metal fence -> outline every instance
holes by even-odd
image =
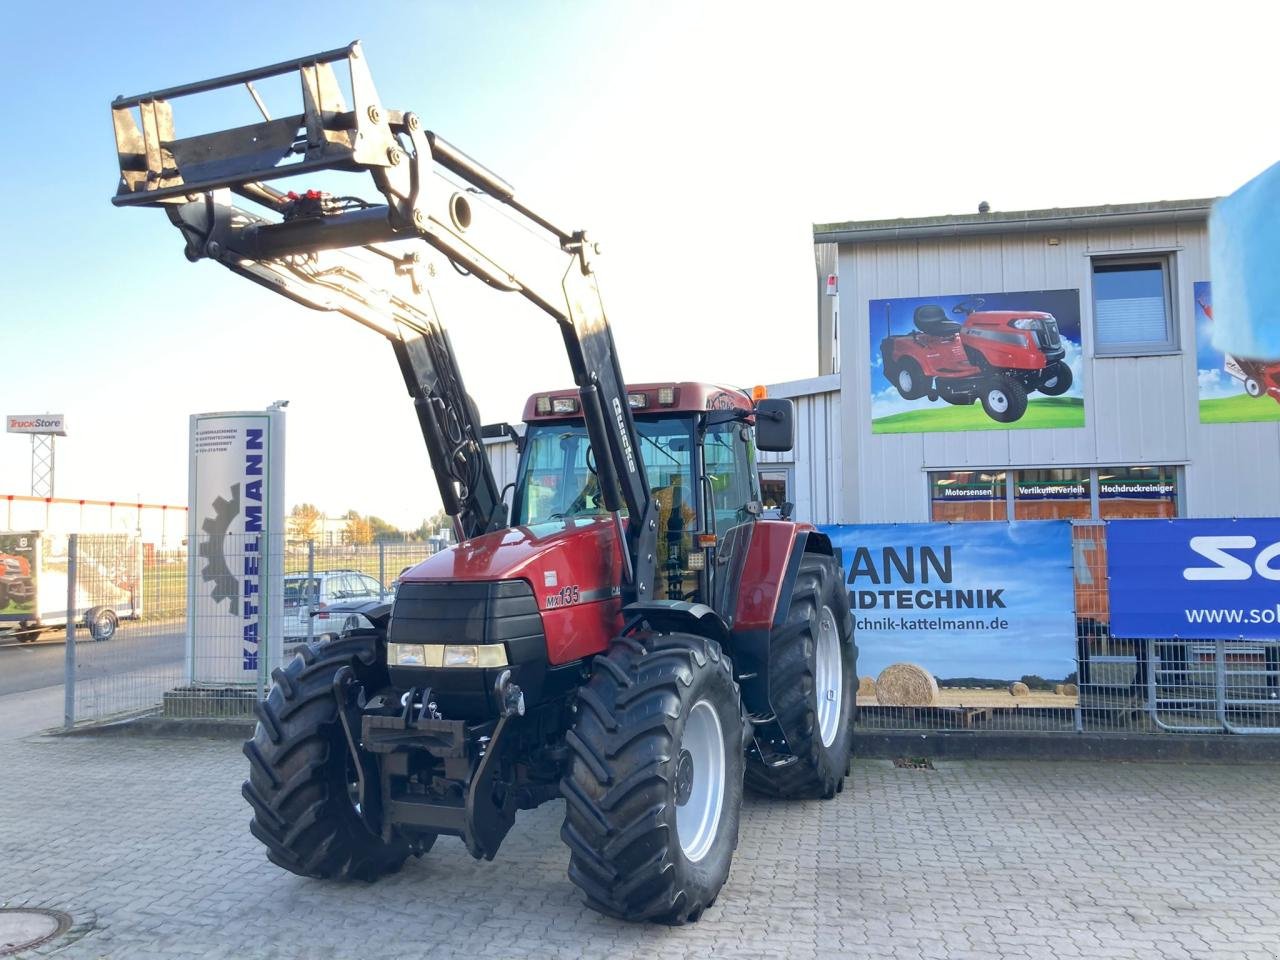
[[[194,551],[197,590],[188,592],[188,550],[157,551],[122,536],[95,546],[91,537],[66,538],[66,562],[79,594],[67,649],[67,723],[97,723],[149,714],[178,718],[248,717],[270,680],[271,668],[283,664],[306,639],[336,634],[359,619],[352,607],[391,599],[398,575],[434,552],[427,542],[380,542],[361,546],[321,545],[314,542],[230,534],[215,538],[202,537],[187,546]],[[129,561],[135,565],[127,593],[133,600],[105,610],[91,605],[86,598],[100,595],[121,578],[119,570]],[[282,643],[274,650],[267,647],[268,624],[277,620]],[[54,625],[48,629],[66,633],[66,626]]]
[[[429,543],[377,543],[356,548],[285,539],[273,544],[229,536],[194,541],[197,590],[189,592],[187,550],[156,550],[128,536],[79,536],[45,544],[44,585],[65,592],[74,630],[67,630],[64,618],[49,618],[45,630],[67,635],[66,722],[91,723],[152,713],[175,718],[247,717],[269,682],[272,667],[283,663],[305,638],[338,633],[351,622],[350,605],[390,597],[399,574],[432,553]],[[860,687],[858,724],[861,729],[1029,732],[1216,733],[1280,733],[1280,638],[1262,641],[1175,640],[1111,636],[1105,523],[1078,523],[1073,526],[1076,636],[1075,669],[1061,678],[1024,677],[1025,689],[943,680],[928,706],[881,706],[872,688]],[[264,609],[279,617],[283,645],[266,650]],[[283,576],[272,578],[261,560],[268,544]],[[220,589],[218,577],[232,575]]]

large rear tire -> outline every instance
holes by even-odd
[[[594,909],[617,918],[679,924],[696,921],[714,901],[726,879],[737,842],[743,783],[744,749],[748,727],[729,661],[716,643],[694,634],[640,634],[616,640],[608,653],[595,659],[592,679],[579,691],[575,724],[566,737],[573,751],[571,770],[561,783],[567,805],[561,836],[571,851],[569,875]]]
[[[249,826],[252,834],[266,846],[268,860],[291,872],[306,877],[374,880],[398,870],[411,852],[422,853],[431,846],[432,839],[412,850],[405,841],[386,842],[364,825],[349,790],[355,776],[333,689],[334,677],[343,666],[350,666],[367,689],[385,683],[385,669],[378,656],[376,636],[355,636],[332,642],[307,643],[286,667],[272,671],[274,683],[266,699],[255,705],[258,721],[253,738],[244,744],[243,751],[250,761],[250,774],[241,791],[255,812]]]
[[[839,565],[832,557],[806,553],[802,557],[786,620],[770,636],[770,686],[772,705],[796,759],[784,765],[770,766],[753,750],[748,758],[746,783],[755,792],[781,798],[831,798],[842,790],[851,757],[856,690],[856,648],[853,642],[853,623]]]
[[[915,400],[924,396],[929,392],[930,378],[926,378],[920,365],[916,360],[909,356],[903,358],[895,365],[895,385],[903,400]]]

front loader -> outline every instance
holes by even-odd
[[[475,858],[494,858],[518,811],[563,798],[570,876],[593,908],[625,919],[683,923],[699,918],[724,884],[737,841],[743,782],[766,795],[829,799],[842,789],[851,749],[856,651],[839,561],[828,538],[806,523],[762,519],[754,451],[791,449],[792,404],[717,385],[682,382],[626,384],[596,286],[596,246],[525,207],[508,183],[423,126],[416,114],[384,108],[357,44],[255,70],[113,101],[120,174],[116,205],[162,207],[183,236],[188,259],[208,259],[311,308],[342,313],[388,338],[418,415],[441,499],[461,542],[403,574],[392,607],[369,613],[373,627],[308,647],[276,670],[246,753],[252,830],[273,862],[302,876],[375,879],[426,853],[439,836],[458,836]],[[526,298],[558,324],[577,388],[532,395],[512,502],[507,505],[484,452],[481,423],[429,294],[443,268]],[[262,119],[210,133],[179,137],[174,104],[240,86]],[[301,108],[274,117],[256,85],[285,85],[296,80]],[[327,188],[341,180],[372,179],[376,200]],[[303,178],[295,190],[270,185],[282,178]]]

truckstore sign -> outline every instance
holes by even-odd
[[[1214,346],[1212,287],[1210,282],[1203,281],[1194,283],[1196,313],[1197,361],[1200,419],[1202,423],[1250,422],[1280,420],[1280,357],[1263,358],[1236,356],[1225,353]]]
[[[1210,639],[1280,639],[1280,518],[1245,519],[1119,520],[1108,523],[1107,546],[1112,635],[1120,637]]]
[[[871,412],[873,434],[1005,429],[1076,428],[1084,426],[1079,290],[1062,290],[946,295],[869,301]]]
[[[6,420],[6,429],[7,433],[30,434],[37,434],[61,436],[66,436],[65,414],[32,414],[30,415],[7,415]]]
[[[890,664],[913,663],[934,675],[943,691],[955,687],[1007,685],[1029,675],[1061,684],[1075,668],[1075,634],[1071,529],[1066,521],[862,525],[834,525],[821,528],[841,550],[859,650],[859,673],[874,678]]]
[[[273,410],[250,413],[223,413],[192,415],[190,430],[188,577],[188,677],[196,685],[259,683],[280,658],[284,533],[283,486],[283,412]]]

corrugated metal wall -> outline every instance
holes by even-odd
[[[790,475],[789,493],[795,504],[794,518],[815,523],[834,523],[839,516],[843,477],[839,375],[830,375],[812,379],[768,386],[769,396],[794,399],[796,420],[796,448],[790,453],[759,453],[758,460],[761,471],[772,467],[785,467]]]
[[[1189,516],[1271,515],[1280,512],[1280,423],[1199,424],[1193,282],[1209,279],[1207,232],[1202,222],[1155,228],[1043,232],[957,239],[840,245],[839,267],[842,329],[841,393],[844,402],[839,435],[848,454],[838,520],[845,522],[923,521],[929,518],[926,471],[972,467],[1185,464],[1185,510]],[[887,385],[870,385],[869,299],[1062,288],[1079,288],[1085,371],[1086,426],[1082,429],[990,431],[872,436],[870,428],[870,391]],[[1091,255],[1163,252],[1172,254],[1174,296],[1182,347],[1179,355],[1141,358],[1093,358]]]

